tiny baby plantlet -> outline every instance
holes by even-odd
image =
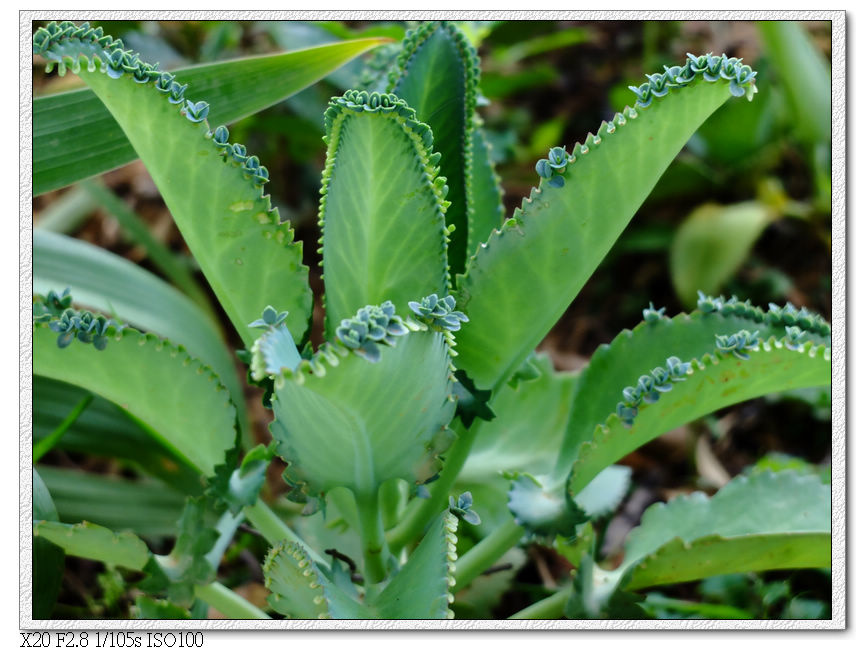
[[[817,477],[789,470],[741,475],[711,498],[699,492],[651,507],[628,539],[624,561],[615,569],[598,559],[593,521],[615,510],[630,485],[630,470],[614,463],[661,434],[728,405],[765,394],[830,383],[830,326],[818,315],[792,306],[761,308],[735,298],[700,296],[696,311],[671,317],[650,303],[640,324],[599,348],[580,373],[557,372],[535,349],[593,273],[663,172],[695,130],[731,97],[753,97],[757,73],[734,57],[693,54],[633,89],[637,99],[572,148],[555,147],[537,163],[538,185],[507,220],[477,107],[479,57],[456,25],[431,21],[408,33],[382,91],[350,90],[331,100],[324,115],[326,154],[319,207],[325,314],[323,345],[308,344],[313,299],[300,244],[265,194],[270,172],[214,118],[216,110],[184,75],[162,72],[98,29],[62,21],[36,30],[33,50],[61,73],[76,72],[105,106],[151,174],[195,259],[245,346],[240,355],[272,414],[270,446],[247,444],[243,393],[216,324],[193,303],[148,273],[104,251],[41,232],[35,237],[34,360],[36,411],[47,396],[77,415],[58,424],[58,433],[100,454],[102,444],[74,408],[84,394],[119,420],[117,440],[138,441],[138,469],[187,494],[171,553],[158,556],[138,536],[95,523],[60,523],[43,467],[35,473],[34,531],[37,575],[64,553],[143,573],[136,605],[141,617],[201,618],[208,604],[230,618],[449,618],[466,587],[513,547],[533,542],[555,549],[576,567],[571,580],[515,616],[521,618],[641,617],[639,589],[727,572],[829,566],[829,490]],[[265,537],[271,549],[263,560],[268,612],[249,603],[216,579],[223,556],[243,523]],[[286,462],[287,499],[300,505],[274,511],[260,495],[266,471],[276,455]]]

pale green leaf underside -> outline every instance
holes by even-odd
[[[474,93],[477,81],[472,62],[460,50],[457,30],[443,24],[430,24],[422,27],[406,46],[411,53],[387,89],[403,99],[417,111],[418,119],[432,127],[436,150],[442,154],[441,174],[447,178],[449,190],[447,198],[451,203],[446,214],[447,224],[456,226],[448,250],[448,257],[452,274],[461,272],[465,266],[469,210],[467,176],[471,167],[468,158],[471,152],[469,138],[473,124],[467,118],[473,114]]]
[[[473,426],[478,427],[477,437],[453,490],[454,495],[470,490],[475,497],[474,508],[481,517],[480,534],[488,533],[512,518],[507,506],[511,481],[502,476],[502,472],[526,472],[535,476],[550,473],[559,449],[571,409],[577,378],[575,373],[555,372],[550,359],[539,354],[531,359],[531,363],[541,373],[538,378],[517,383],[516,388],[504,384],[489,404],[496,417],[491,421],[476,420]]]
[[[191,355],[200,359],[214,370],[231,393],[233,401],[238,407],[242,426],[246,428],[245,402],[234,362],[226,346],[218,326],[185,295],[143,268],[105,250],[80,240],[36,229],[33,234],[33,291],[44,295],[51,290],[59,292],[69,287],[75,304],[104,313],[144,331],[149,331],[184,346]]]
[[[440,296],[447,294],[447,268],[444,218],[426,166],[426,152],[397,113],[347,113],[335,119],[328,153],[321,216],[323,235],[323,261],[326,298],[326,337],[331,338],[341,319],[351,317],[362,307],[392,301],[400,312],[406,310],[408,302],[435,293]]]
[[[216,145],[207,136],[207,123],[192,123],[180,114],[180,106],[171,104],[152,84],[138,84],[128,74],[114,80],[102,72],[88,72],[83,67],[79,74],[110,110],[152,176],[188,245],[226,312],[245,343],[250,346],[254,337],[246,325],[259,317],[264,306],[269,304],[290,312],[286,324],[299,341],[307,331],[311,302],[307,268],[302,263],[302,246],[293,242],[293,234],[288,224],[280,224],[277,212],[271,208],[269,197],[245,177],[237,165],[223,160]],[[65,44],[56,54],[77,55],[77,49]],[[186,97],[202,98],[197,88],[190,87]]]
[[[201,490],[199,472],[187,460],[146,431],[118,406],[100,397],[95,397],[55,445],[59,449],[106,458],[115,458],[160,480],[186,494],[198,494]],[[33,428],[34,442],[42,440],[52,432],[75,406],[89,393],[76,386],[37,375],[33,379]]]
[[[597,425],[603,423],[623,398],[622,391],[626,386],[633,386],[640,376],[659,366],[663,367],[667,358],[673,355],[686,362],[702,356],[715,349],[715,334],[728,335],[744,330],[757,331],[760,337],[765,339],[771,336],[782,337],[786,334],[784,325],[771,325],[766,322],[732,314],[724,316],[717,312],[709,314],[696,311],[690,314],[680,314],[672,318],[663,318],[653,323],[641,322],[632,330],[623,330],[611,343],[598,346],[589,363],[579,375],[571,413],[557,463],[557,473],[565,473],[575,459],[580,445],[592,438]],[[828,344],[828,338],[810,334],[813,340]]]
[[[569,479],[569,492],[575,495],[603,469],[657,436],[728,405],[770,393],[830,383],[830,353],[825,346],[805,343],[801,351],[789,349],[772,336],[768,341],[761,341],[758,350],[749,350],[750,360],[742,360],[730,354],[712,353],[690,363],[693,371],[683,382],[674,384],[670,392],[661,394],[659,401],[653,404],[641,404],[632,428],[626,428],[615,414],[596,427],[592,440],[580,446]]]
[[[212,120],[216,123],[229,123],[259,111],[298,92],[364,52],[382,43],[384,39],[370,38],[337,43],[290,52],[209,64],[175,70],[179,83],[186,83],[210,103]],[[109,170],[132,161],[138,156],[118,123],[91,90],[84,89],[34,99],[34,196]]]
[[[277,379],[273,408],[275,416],[271,429],[281,455],[292,463],[288,470],[290,477],[307,483],[316,494],[341,485],[365,494],[374,494],[380,484],[392,478],[403,478],[413,483],[427,461],[427,449],[436,433],[451,420],[455,404],[450,400],[449,357],[447,345],[442,334],[431,332],[412,332],[398,339],[395,347],[382,347],[381,361],[372,363],[354,354],[340,359],[336,367],[327,367],[324,377],[304,374],[302,384],[295,378]]]
[[[625,495],[630,485],[631,473],[631,467],[611,465],[605,468],[575,496],[574,500],[581,510],[593,519],[609,514],[618,507]]]
[[[656,98],[648,109],[637,109],[636,115],[615,126],[615,133],[608,133],[606,124],[599,131],[600,145],[589,140],[588,153],[575,152],[576,162],[570,163],[564,173],[565,187],[553,188],[545,180],[500,231],[495,231],[468,264],[466,274],[457,279],[459,307],[471,318],[457,335],[461,353],[457,362],[482,389],[495,386],[508,378],[559,318],[606,254],[670,162],[701,123],[731,96],[726,84],[698,83],[671,91],[667,97]]]
[[[235,411],[228,392],[209,369],[180,349],[151,335],[144,335],[129,328],[110,338],[106,350],[99,351],[94,346],[74,341],[65,350],[57,347],[57,335],[44,324],[35,324],[33,338],[33,362],[34,374],[78,385],[117,404],[145,423],[165,445],[184,457],[206,475],[212,474],[216,466],[223,462],[226,450],[235,443]]]
[[[637,589],[656,584],[693,580],[716,574],[786,568],[827,567],[830,563],[830,488],[817,477],[787,471],[779,473],[763,472],[746,477],[737,477],[711,498],[700,492],[649,508],[640,523],[627,537],[623,567],[635,567],[627,587]]]
[[[142,570],[151,556],[146,544],[139,538],[130,533],[116,533],[106,528],[87,522],[76,524],[67,524],[44,520],[34,522],[33,537],[45,539],[60,547],[68,554],[134,570]]]
[[[551,360],[544,355],[532,358],[532,364],[541,372],[540,377],[527,381],[520,381],[515,388],[504,385],[489,404],[496,417],[490,421],[477,421],[478,431],[471,453],[459,475],[461,481],[501,480],[500,473],[519,471],[534,474],[541,474],[549,472],[561,442],[571,409],[577,378],[576,373],[558,373],[554,371]]]
[[[556,534],[570,537],[573,533],[574,526],[585,521],[605,516],[617,508],[629,488],[631,472],[630,468],[616,465],[609,465],[600,472],[572,498],[564,492],[562,482],[549,475],[537,475],[521,474],[510,483],[507,495],[507,506],[517,523],[526,528],[529,532],[545,536]]]

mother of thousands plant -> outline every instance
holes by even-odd
[[[326,155],[319,212],[326,312],[323,346],[308,343],[312,296],[299,244],[264,192],[269,171],[213,117],[236,119],[230,102],[244,103],[204,73],[164,73],[97,29],[64,21],[36,30],[33,50],[53,69],[78,73],[123,131],[117,138],[145,163],[213,292],[247,348],[239,354],[273,414],[271,445],[250,447],[241,387],[212,317],[159,279],[104,251],[49,233],[36,231],[33,349],[36,421],[55,419],[43,434],[71,448],[131,460],[140,471],[188,495],[168,554],[157,554],[138,535],[94,523],[60,523],[51,492],[60,484],[55,467],[34,472],[37,601],[50,592],[65,553],[140,572],[136,605],[141,617],[202,617],[208,604],[233,618],[268,618],[268,614],[219,583],[216,572],[241,523],[265,536],[271,548],[262,566],[271,614],[297,618],[448,618],[474,580],[514,548],[532,542],[553,547],[576,567],[571,580],[515,616],[521,618],[641,617],[640,589],[722,573],[830,565],[829,488],[814,475],[792,471],[750,471],[709,497],[699,492],[651,507],[628,537],[624,559],[614,570],[596,552],[593,521],[615,509],[629,487],[630,471],[615,462],[659,435],[730,404],[765,394],[830,383],[830,325],[806,309],[700,295],[698,309],[672,317],[650,306],[637,326],[600,347],[581,373],[557,372],[536,348],[602,260],[670,162],[703,121],[729,99],[757,93],[755,70],[727,55],[692,55],[632,88],[637,100],[570,149],[555,147],[536,166],[538,185],[507,220],[477,107],[479,57],[457,26],[433,21],[407,34],[388,77],[375,87],[332,98],[324,115]],[[277,455],[287,463],[288,500],[304,505],[275,511],[259,497],[266,468]],[[87,174],[111,167],[93,146]],[[192,77],[220,97],[211,105]],[[105,480],[98,501],[114,499]],[[297,88],[278,88],[269,103]],[[147,537],[147,520],[135,531]]]

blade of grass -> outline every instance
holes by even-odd
[[[63,421],[60,424],[49,436],[40,440],[33,445],[33,464],[35,465],[47,452],[51,450],[89,405],[93,399],[93,395],[89,394],[76,404],[76,405]]]

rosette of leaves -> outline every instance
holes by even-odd
[[[636,107],[626,107],[570,150],[555,146],[536,167],[540,182],[507,221],[476,106],[480,71],[476,52],[454,24],[431,22],[407,34],[384,93],[350,90],[331,100],[324,115],[326,155],[319,208],[325,313],[324,344],[315,349],[305,344],[313,302],[300,247],[263,190],[271,176],[260,160],[216,122],[218,105],[198,96],[196,84],[157,69],[99,30],[66,22],[38,29],[33,49],[59,71],[79,74],[105,106],[151,174],[216,296],[244,343],[253,380],[267,385],[273,416],[271,449],[251,450],[238,470],[237,412],[228,388],[231,362],[198,340],[207,319],[191,318],[179,344],[144,327],[122,329],[92,312],[73,309],[68,295],[46,294],[34,313],[34,369],[48,379],[76,384],[125,408],[179,462],[210,479],[208,492],[224,510],[215,529],[197,525],[202,501],[180,527],[176,556],[162,561],[165,584],[153,590],[188,607],[192,595],[208,594],[215,567],[244,515],[266,534],[273,548],[265,566],[275,611],[293,616],[446,617],[453,589],[463,587],[523,538],[572,543],[578,522],[608,514],[628,489],[629,473],[613,464],[646,441],[728,404],[772,392],[829,383],[829,324],[809,311],[701,296],[697,311],[672,318],[651,306],[641,324],[600,348],[580,374],[561,374],[531,354],[595,270],[665,169],[701,123],[730,97],[754,95],[756,73],[736,59],[708,54],[652,74],[636,92]],[[362,587],[338,552],[330,566],[322,561],[314,534],[307,544],[274,515],[264,516],[255,499],[273,450],[288,463],[289,498],[338,510],[352,543],[362,548]],[[65,552],[111,555],[115,538],[127,551],[111,561],[138,570],[150,560],[146,547],[108,531],[83,526],[75,530]],[[693,536],[646,546],[656,575],[665,574]],[[596,573],[584,545],[570,547],[579,570],[572,616]],[[458,515],[481,537],[457,562],[455,550]],[[737,483],[736,494],[757,494],[763,506],[788,484]],[[715,529],[717,535],[787,535],[795,522],[773,521],[771,530]],[[588,595],[588,613],[595,616],[616,599]],[[824,502],[808,481],[796,481],[806,503]],[[99,304],[104,311],[119,297],[126,308],[135,302],[121,288]],[[796,561],[813,565],[826,560],[822,547]],[[65,528],[49,522],[38,529],[62,541]],[[688,521],[689,507],[711,519],[697,497],[676,521]],[[782,566],[760,549],[760,568]],[[822,520],[808,522],[806,533],[821,534]],[[482,487],[469,498],[461,482]],[[468,405],[455,421],[457,399]],[[709,558],[736,559],[726,551]],[[142,321],[153,316],[137,305]]]

